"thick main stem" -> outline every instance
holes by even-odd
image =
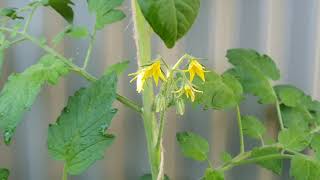
[[[148,81],[146,85],[142,94],[143,98],[143,116],[142,114],[146,136],[148,149],[149,162],[151,167],[152,179],[154,180],[163,179],[163,175],[162,177],[160,173],[160,178],[158,178],[159,173],[162,172],[161,161],[162,163],[162,146],[156,146],[158,132],[159,130],[157,126],[157,122],[152,107],[154,98],[153,85]],[[137,51],[138,64],[141,66],[147,64],[151,61],[151,30],[148,24],[144,18],[138,4],[136,0],[131,0],[132,9],[135,35],[135,39]]]
[[[65,165],[64,164],[63,171],[62,180],[67,180],[68,179],[68,175],[67,170]]]

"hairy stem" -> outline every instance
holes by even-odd
[[[63,171],[62,180],[67,180],[68,179],[68,175],[67,170],[65,165],[64,164]]]
[[[90,41],[89,46],[87,52],[87,53],[82,69],[86,69],[86,68],[88,64],[92,53],[93,47],[96,37],[96,34],[97,30],[95,25],[92,35],[90,37]]]
[[[26,39],[30,41],[45,51],[45,52],[57,57],[61,60],[68,66],[69,66],[71,70],[77,73],[89,81],[93,82],[97,80],[97,78],[90,74],[86,71],[73,63],[68,59],[62,55],[57,52],[53,49],[47,45],[42,43],[37,39],[24,32],[19,32],[21,31],[16,32],[16,30],[10,28],[0,27],[0,31],[7,32],[15,32],[23,37],[21,40],[23,39],[24,40]],[[117,95],[117,100],[126,106],[139,113],[143,112],[142,111],[142,108],[137,104],[131,100],[125,97],[118,94]]]
[[[278,100],[276,102],[276,106],[278,118],[281,130],[285,128],[284,127],[282,116],[281,113],[280,104]]]
[[[162,169],[163,161],[163,157],[162,146],[157,146],[157,136],[159,131],[156,120],[155,115],[152,109],[153,102],[154,100],[154,96],[153,87],[150,81],[146,81],[147,84],[142,94],[143,98],[143,116],[142,114],[143,119],[147,142],[149,161],[151,168],[152,180],[162,180],[163,176],[161,172],[163,172],[163,167]],[[134,25],[135,37],[136,46],[137,50],[137,56],[139,66],[150,63],[151,59],[151,30],[148,24],[144,18],[137,2],[137,0],[131,0],[132,9]]]
[[[237,118],[239,131],[240,141],[240,153],[243,153],[245,151],[244,140],[242,125],[242,121],[240,109],[238,104],[236,108],[237,110]]]

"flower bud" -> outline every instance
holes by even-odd
[[[155,99],[155,111],[158,112],[164,111],[166,107],[166,99],[162,94],[158,94]]]
[[[180,98],[176,100],[176,113],[182,116],[185,112],[185,104],[183,99]]]

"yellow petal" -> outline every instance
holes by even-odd
[[[196,70],[196,74],[204,81],[205,81],[205,75],[203,70],[198,70],[197,72]]]
[[[192,68],[189,72],[190,76],[190,81],[192,82],[194,78],[195,74],[194,70]]]

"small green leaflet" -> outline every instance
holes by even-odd
[[[47,82],[53,85],[57,83],[60,77],[68,73],[70,69],[62,61],[50,55],[44,55],[38,63],[30,67],[23,72],[19,74],[14,74],[9,77],[8,81],[5,85],[0,94],[0,128],[4,130],[4,135],[5,143],[9,144],[16,128],[22,119],[22,115],[31,107],[40,91],[43,85]]]
[[[107,69],[104,73],[105,75],[109,74],[113,72],[117,72],[115,73],[119,76],[127,69],[130,62],[128,61],[124,61],[122,62],[121,62],[114,64],[107,68]]]
[[[311,143],[311,147],[314,151],[318,160],[320,160],[320,134],[315,134],[312,139]]]
[[[150,174],[146,174],[144,175],[139,179],[142,180],[152,180],[152,175]],[[164,180],[170,180],[169,176],[165,175],[164,178]]]
[[[232,160],[232,156],[227,152],[223,152],[220,154],[220,158],[223,162],[224,163],[230,162]]]
[[[41,0],[41,1],[44,6],[50,6],[52,8],[64,18],[67,22],[72,23],[74,18],[74,15],[72,7],[73,3],[71,0]]]
[[[205,176],[201,179],[204,180],[224,180],[224,176],[223,172],[218,171],[210,169],[211,168],[207,168],[205,174]]]
[[[96,14],[96,28],[99,30],[103,29],[105,26],[106,25],[111,24],[115,22],[119,21],[125,18],[125,15],[121,10],[115,9],[122,5],[123,1],[124,0],[86,0],[88,1],[89,11]]]
[[[255,117],[253,116],[244,116],[241,118],[242,124],[242,129],[244,134],[249,136],[250,137],[255,139],[259,139],[263,137],[263,136],[266,131],[266,129],[263,123]]]
[[[177,133],[176,136],[178,143],[182,151],[183,155],[189,158],[191,158],[198,161],[203,161],[207,159],[209,157],[207,157],[209,150],[209,145],[206,139],[205,139],[198,135],[191,132],[179,132],[181,133]]]
[[[17,19],[25,19],[22,17],[18,16],[16,12],[16,8],[0,8],[0,16],[5,16],[10,18],[14,20]]]
[[[48,133],[48,149],[51,156],[55,159],[64,161],[66,169],[69,174],[80,174],[93,164],[94,162],[103,158],[106,148],[111,145],[115,137],[112,135],[105,132],[109,127],[113,118],[117,111],[112,105],[116,97],[116,86],[117,82],[115,73],[103,76],[103,77],[86,88],[76,92],[74,96],[69,98],[68,105],[66,106],[55,124],[50,125]]]
[[[244,92],[252,94],[259,97],[259,102],[263,104],[270,104],[276,102],[276,96],[272,87],[269,80],[278,80],[280,77],[280,73],[278,69],[272,59],[266,55],[261,55],[255,51],[250,49],[232,49],[227,51],[227,57],[230,63],[235,66],[227,72],[229,72],[239,79],[244,89]]]
[[[8,169],[0,168],[0,180],[8,180],[10,173]]]
[[[302,100],[303,96],[305,96],[304,92],[297,88],[291,85],[278,85],[274,87],[274,88],[279,98],[280,102],[286,105],[287,106],[291,107],[295,107],[299,106]]]
[[[143,14],[145,18],[153,29],[155,33],[159,35],[159,36],[164,42],[168,48],[174,47],[175,43],[185,35],[190,29],[195,21],[199,11],[200,5],[200,0],[138,0],[139,5]]]
[[[79,39],[88,37],[89,33],[87,27],[75,26],[70,25],[66,27],[65,30],[64,30],[58,34],[53,38],[52,42],[56,45],[62,41],[65,36],[66,35],[72,38]]]
[[[220,109],[231,108],[237,105],[241,101],[243,92],[242,87],[238,80],[230,74],[226,73],[221,76],[214,72],[215,71],[210,71],[205,74],[206,81],[204,82],[197,77],[194,82],[198,90],[202,91],[202,93],[197,93],[196,96],[195,103],[202,105],[206,108]]]
[[[296,155],[292,158],[291,163],[290,175],[294,177],[295,179],[296,180],[319,180],[320,174],[320,170],[319,172],[320,166],[319,162],[315,162],[314,160],[304,158],[304,157],[297,155]]]
[[[310,134],[308,132],[293,128],[289,128],[291,129],[285,129],[281,131],[280,132],[278,138],[279,143],[281,143],[284,147],[285,149],[289,149],[295,151],[301,151],[305,149],[309,144],[311,140]]]
[[[256,163],[263,167],[270,170],[276,174],[280,175],[282,173],[283,161],[284,160],[278,159],[274,159],[270,160],[263,160]],[[273,155],[280,154],[279,150],[276,148],[270,147],[266,147],[268,148],[256,148],[252,150],[252,154],[251,154],[250,158],[257,158],[268,155]]]
[[[280,107],[282,115],[283,122],[285,127],[299,129],[303,131],[307,131],[309,128],[309,123],[312,122],[312,118],[307,114],[307,112],[300,108],[294,107],[288,107],[284,105],[281,105]]]

